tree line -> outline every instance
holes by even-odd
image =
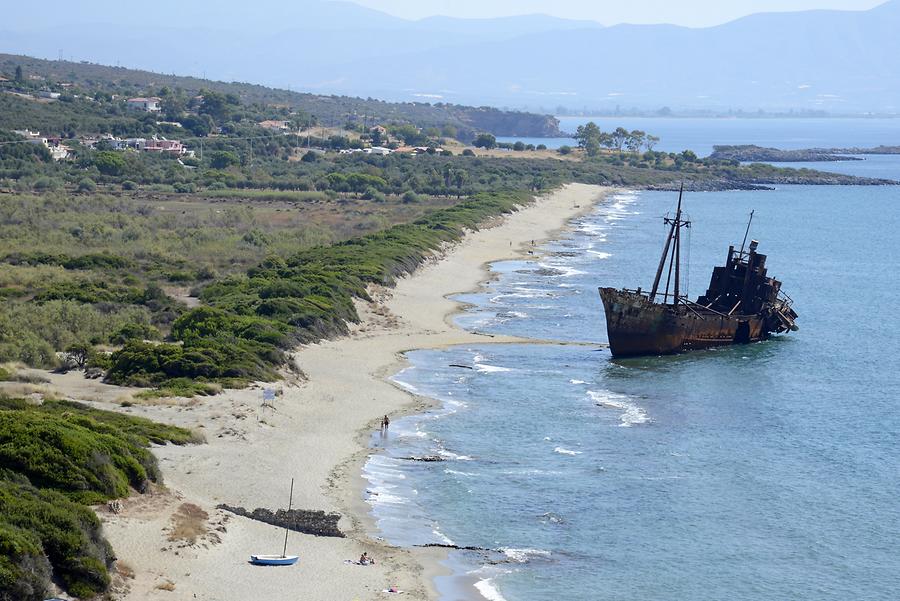
[[[595,156],[599,154],[602,148],[613,150],[620,152],[624,150],[634,153],[638,153],[643,149],[650,151],[660,142],[660,138],[640,130],[629,131],[621,126],[610,132],[603,132],[596,123],[590,122],[577,128],[574,138],[578,141],[579,147],[583,149],[588,156]]]

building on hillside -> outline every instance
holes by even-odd
[[[392,150],[388,148],[379,146],[375,146],[366,150],[367,154],[380,155],[388,155],[392,154]]]
[[[60,93],[47,90],[42,90],[37,92],[37,96],[41,98],[50,99],[59,99],[61,95]]]
[[[263,128],[269,130],[286,132],[290,130],[290,122],[281,120],[264,120],[266,121],[259,122],[258,125]]]
[[[69,158],[71,155],[71,149],[63,144],[62,138],[58,137],[48,137],[46,144],[45,144],[50,152],[52,158],[57,161],[63,160]]]
[[[152,139],[146,141],[142,148],[143,151],[148,152],[170,153],[178,155],[184,155],[186,151],[184,144],[181,142],[176,140],[156,139]]]
[[[127,107],[132,110],[136,110],[146,112],[160,112],[161,110],[160,104],[161,99],[157,97],[149,97],[147,98],[141,97],[127,99],[126,103]]]
[[[26,138],[27,143],[42,145],[49,150],[52,158],[57,161],[69,158],[72,150],[62,143],[62,138],[58,137],[42,137],[39,131],[33,131],[26,129],[24,130],[14,130],[15,133]]]

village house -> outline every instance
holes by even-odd
[[[264,129],[286,132],[290,130],[290,122],[281,120],[265,120],[257,124]]]
[[[382,156],[389,155],[394,151],[388,148],[379,146],[375,146],[366,150],[367,154],[380,155]]]
[[[127,99],[126,103],[127,107],[132,110],[136,110],[146,112],[160,112],[161,110],[160,104],[161,99],[157,97],[151,97],[147,98],[141,97]]]
[[[161,153],[165,152],[180,155],[187,153],[183,143],[176,140],[156,139],[152,139],[146,141],[142,148],[143,151],[148,152],[157,152]]]
[[[42,145],[49,150],[52,158],[57,161],[69,158],[71,153],[71,149],[64,145],[61,138],[57,137],[42,137],[39,131],[33,131],[26,129],[24,130],[14,130],[15,133],[26,138],[26,141],[29,143]]]

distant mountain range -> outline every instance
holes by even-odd
[[[80,3],[49,0],[41,3],[11,3],[0,26],[0,51],[52,58],[59,57],[228,80],[247,81],[314,92],[381,97],[388,99],[553,109],[560,105],[575,109],[616,107],[769,110],[820,109],[832,112],[900,112],[900,0],[893,0],[868,11],[816,11],[758,14],[715,27],[696,29],[666,25],[619,25],[607,28],[595,22],[566,20],[540,15],[476,20],[439,17],[408,21],[350,3],[317,1],[286,3],[274,0],[257,0],[229,12],[217,10],[207,3],[157,0],[151,9],[137,11],[134,5],[112,0],[91,1],[89,10]]]

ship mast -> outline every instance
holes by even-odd
[[[684,183],[682,180],[675,219],[665,218],[664,223],[671,226],[666,241],[649,298],[653,303],[658,292],[660,282],[667,258],[669,260],[669,274],[667,278],[666,289],[664,296],[665,303],[669,296],[669,289],[673,266],[675,273],[673,304],[678,305],[680,294],[680,261],[681,227],[690,227],[691,222],[682,219],[682,202],[684,187]],[[673,239],[675,244],[672,249]]]
[[[744,250],[749,232],[755,212],[755,208],[750,214],[748,223],[742,243],[740,251],[740,254],[743,255]]]

